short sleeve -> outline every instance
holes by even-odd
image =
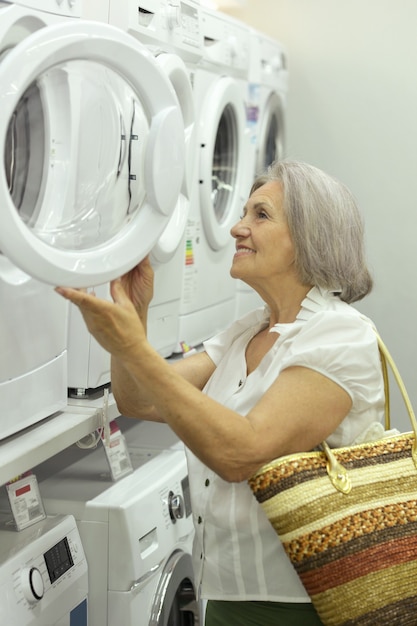
[[[381,393],[382,375],[376,334],[369,319],[355,311],[327,311],[317,312],[294,337],[287,351],[282,363],[282,370],[291,366],[304,366],[318,371],[338,384],[349,394],[357,409],[362,402],[371,403],[380,400]]]

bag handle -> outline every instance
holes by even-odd
[[[391,369],[400,391],[409,416],[414,435],[414,439],[411,454],[415,466],[417,469],[417,420],[415,416],[407,390],[397,367],[387,347],[378,333],[376,332],[381,362],[385,393],[385,428],[389,430],[390,424],[390,402],[389,387],[388,364]],[[346,469],[339,463],[325,440],[322,445],[327,458],[327,470],[332,484],[340,491],[346,494],[351,491],[351,482]]]
[[[383,370],[384,384],[388,390],[387,394],[387,389],[385,390],[386,396],[386,403],[388,397],[388,404],[389,402],[389,386],[387,364],[388,363],[394,376],[401,393],[404,403],[406,407],[415,436],[417,440],[417,421],[409,396],[404,383],[397,367],[387,347],[378,333],[377,334],[378,345],[382,359],[383,364],[382,368]],[[389,408],[388,410],[388,427],[390,423]],[[385,377],[387,381],[385,384]]]
[[[384,385],[385,404],[384,408],[385,414],[385,430],[389,430],[391,425],[390,414],[390,387],[389,376],[388,372],[387,359],[385,353],[378,342],[379,353]],[[376,336],[379,338],[379,335]]]

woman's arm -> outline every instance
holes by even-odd
[[[154,421],[164,421],[163,416],[159,414],[157,408],[148,401],[145,400],[144,391],[139,382],[130,372],[124,364],[122,360],[112,357],[111,362],[111,371],[112,391],[116,401],[120,413],[126,416]],[[174,370],[182,377],[199,390],[203,389],[206,383],[215,369],[215,365],[206,352],[202,352],[174,362],[170,367]]]
[[[199,459],[224,479],[231,482],[239,482],[247,479],[264,464],[282,455],[313,449],[334,431],[350,410],[352,402],[347,392],[333,381],[316,371],[303,367],[292,367],[284,370],[249,413],[244,417],[201,392],[186,381],[149,347],[138,354],[127,357],[126,363],[132,376],[138,379],[147,388],[159,415],[168,424]]]
[[[215,367],[207,355],[197,355],[184,360],[180,367],[172,367],[152,347],[147,340],[143,325],[120,280],[112,282],[111,291],[114,302],[100,300],[91,294],[72,289],[58,288],[57,291],[79,306],[90,331],[104,348],[109,351],[122,367],[119,371],[129,375],[137,389],[129,391],[149,409],[150,418],[165,421],[193,452],[199,458],[225,480],[236,482],[249,478],[260,466],[276,457],[298,451],[312,449],[333,432],[351,409],[351,398],[345,390],[325,376],[307,367],[290,367],[283,371],[260,400],[245,417],[200,392],[202,385]],[[122,402],[129,403],[120,387],[116,392],[121,409]],[[120,378],[115,387],[122,384]]]
[[[124,365],[122,359],[111,356],[111,376],[112,390],[120,413],[126,416],[155,421],[163,421],[163,417],[158,412],[154,405],[145,399],[145,393],[138,380],[131,376],[128,369]],[[128,273],[121,277],[120,282],[126,294],[131,301],[140,320],[145,334],[147,330],[147,320],[149,305],[153,297],[154,277],[154,272],[148,256]],[[206,353],[201,353],[187,358],[172,365],[184,378],[199,389],[202,389],[216,367]]]

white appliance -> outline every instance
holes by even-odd
[[[174,210],[164,230],[151,250],[151,261],[155,272],[154,295],[148,315],[148,336],[151,343],[162,356],[169,356],[175,348],[178,334],[180,300],[182,285],[182,269],[184,253],[182,244],[190,202],[190,192],[195,170],[196,137],[195,130],[196,123],[192,87],[193,70],[202,56],[202,42],[199,3],[195,0],[184,0],[175,8],[169,0],[143,0],[140,5],[132,0],[107,0],[84,3],[84,13],[91,19],[107,21],[131,35],[149,49],[161,70],[168,78],[173,88],[184,124],[185,168],[180,190]],[[99,387],[110,384],[110,357],[87,331],[78,309],[71,306],[70,311],[68,342],[68,384],[70,395],[78,398],[93,394]],[[108,285],[103,285],[94,290],[99,297],[110,298]],[[161,175],[160,185],[167,184]]]
[[[251,145],[255,147],[255,151],[251,153],[251,163],[249,176],[251,181],[275,160],[285,156],[285,112],[288,84],[287,58],[285,49],[279,41],[268,37],[255,29],[250,29],[250,58],[248,82],[249,102],[248,121],[251,131]],[[236,308],[236,317],[239,318],[251,310],[264,305],[263,301],[256,292],[242,281],[237,281]]]
[[[14,530],[4,517],[0,524],[0,623],[9,626],[87,626],[88,622],[87,610],[88,598],[88,572],[86,559],[76,523],[72,515],[49,517],[20,532]]]
[[[39,482],[40,490],[47,513],[72,511],[76,519],[89,566],[89,626],[137,626],[198,625],[200,608],[197,602],[191,556],[193,531],[186,461],[184,451],[129,447],[135,471],[115,484],[111,482],[103,448],[81,455],[80,450],[70,449],[35,469]]]
[[[181,350],[181,341],[194,346],[230,324],[235,317],[235,299],[236,285],[229,273],[234,251],[234,243],[229,230],[237,220],[247,196],[250,184],[246,172],[245,152],[248,148],[249,135],[246,123],[246,104],[245,100],[249,49],[249,32],[246,26],[220,13],[202,8],[202,19],[204,54],[195,76],[194,86],[195,102],[199,124],[197,130],[198,153],[197,157],[198,175],[193,194],[184,245],[183,283],[180,316],[180,328],[177,350]]]
[[[57,17],[54,0],[42,2],[45,13],[22,5],[0,3],[0,9],[3,55],[0,61],[0,97],[2,104],[0,123],[0,153],[5,155],[0,172],[0,195],[2,210],[0,249],[13,266],[11,270],[3,263],[13,284],[24,284],[24,275],[16,273],[14,267],[43,283],[84,287],[103,285],[131,268],[153,248],[171,219],[183,182],[185,158],[184,124],[171,83],[149,50],[126,34],[109,25],[80,19]],[[57,317],[63,320],[66,308],[49,286],[37,291],[37,283],[31,283],[32,297],[18,307],[8,300],[11,318],[15,309],[21,317],[23,305],[36,316],[30,327],[31,340],[12,352],[7,343],[3,353],[12,354],[13,367],[5,365],[17,381],[6,380],[5,397],[18,396],[30,409],[32,423],[41,418],[36,413],[36,398],[41,398],[47,416],[63,406],[62,381],[67,379],[63,332],[52,331]],[[25,365],[37,341],[53,342],[48,335],[55,339],[54,347],[46,346],[55,359],[63,355],[59,375],[61,405],[45,402],[36,383],[36,392],[31,396],[33,385],[23,378],[25,371],[36,369],[33,358]],[[49,298],[40,320],[38,300],[47,293]],[[9,419],[11,429],[27,426],[23,421]],[[16,291],[16,299],[30,289],[24,286]],[[61,5],[68,13],[71,2]],[[48,386],[55,379],[49,371]],[[36,367],[46,366],[45,359]]]
[[[64,408],[66,404],[67,353],[66,348],[68,305],[47,285],[35,279],[18,267],[6,253],[5,246],[0,242],[0,299],[2,303],[0,317],[0,402],[2,413],[0,420],[0,440],[8,437]],[[45,119],[43,113],[43,90],[33,82],[7,119],[2,98],[3,148],[1,220],[4,233],[4,195],[16,217],[20,211],[23,219],[27,219],[30,208],[34,206],[38,194],[43,144],[42,132]],[[63,21],[74,23],[79,19],[80,4],[78,0],[70,4],[59,5],[54,2],[0,2],[0,89],[16,92],[18,84],[13,76],[9,86],[5,81],[2,71],[8,56],[21,48],[23,42],[26,50],[33,33],[42,28],[48,28]]]
[[[250,83],[259,84],[259,125],[257,135],[257,144],[255,168],[255,174],[260,173],[275,160],[285,157],[285,134],[286,120],[285,111],[288,88],[288,78],[287,55],[285,48],[279,41],[268,37],[262,33],[252,29],[250,34],[251,66],[253,73],[249,77]]]

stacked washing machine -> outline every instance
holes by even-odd
[[[244,25],[215,11],[202,9],[203,56],[195,74],[194,92],[197,121],[197,172],[184,244],[182,296],[180,314],[180,330],[178,338],[178,351],[183,343],[194,346],[226,327],[233,321],[235,314],[235,297],[236,285],[229,273],[234,251],[234,242],[229,231],[237,220],[247,197],[250,181],[246,158],[251,148],[246,120],[247,71],[249,54],[249,29]]]
[[[288,88],[288,77],[287,54],[286,50],[282,43],[255,30],[251,30],[250,40],[251,44],[251,69],[250,82],[259,85],[259,125],[257,134],[255,168],[255,173],[260,173],[275,160],[285,157],[285,112]]]
[[[285,111],[288,87],[288,79],[287,56],[285,48],[278,40],[273,39],[254,29],[250,29],[250,52],[248,82],[248,124],[251,130],[251,142],[255,149],[251,154],[251,181],[275,160],[285,157]],[[237,281],[236,306],[236,318],[240,317],[249,311],[264,304],[256,292],[241,281]]]
[[[67,351],[66,346],[68,305],[47,285],[32,276],[12,260],[12,255],[7,255],[5,245],[0,242],[0,299],[2,303],[0,317],[0,403],[2,410],[0,421],[0,439],[5,438],[63,409],[66,404]],[[7,204],[15,216],[20,215],[27,224],[33,219],[42,189],[42,154],[45,150],[43,132],[47,123],[44,109],[46,100],[50,95],[46,84],[35,83],[29,78],[27,90],[11,112],[10,119],[6,118],[6,105],[2,104],[2,120],[7,123],[2,136],[4,161],[1,170],[0,195],[2,199],[2,229],[6,239],[4,221]],[[80,16],[79,0],[73,3],[60,6],[32,1],[7,3],[2,2],[0,8],[0,83],[11,92],[3,71],[8,57],[15,58],[21,54],[21,66],[27,56],[33,36],[42,28],[52,28],[61,22],[76,23]],[[11,73],[13,85],[17,75],[22,79],[22,68],[18,67],[19,74]]]
[[[151,262],[155,272],[154,295],[148,314],[148,338],[157,351],[164,357],[171,355],[177,343],[182,282],[183,248],[182,243],[191,200],[191,190],[195,174],[196,126],[194,102],[192,91],[193,76],[202,54],[202,40],[199,4],[196,0],[185,0],[179,5],[172,4],[169,0],[142,0],[140,7],[131,0],[108,0],[104,3],[89,4],[88,18],[107,22],[125,32],[146,48],[155,59],[162,73],[169,79],[184,124],[185,166],[174,208],[168,223],[150,251]],[[70,307],[68,362],[68,386],[72,395],[78,398],[90,395],[110,382],[110,357],[89,334],[77,309]],[[109,287],[106,283],[94,290],[99,297],[110,298]],[[162,188],[168,183],[162,170],[158,184]],[[173,171],[167,174],[171,177],[177,175]],[[141,237],[148,237],[145,229]]]
[[[34,469],[39,481],[40,491],[47,514],[71,514],[75,517],[88,562],[89,602],[89,626],[96,626],[150,626],[165,626],[172,624],[195,626],[200,625],[201,607],[196,598],[197,594],[191,558],[194,529],[191,510],[187,467],[183,447],[164,424],[147,425],[130,419],[132,425],[124,429],[134,471],[117,482],[112,482],[104,451],[101,446],[93,451],[84,451],[74,446]]]
[[[158,242],[171,218],[183,183],[185,160],[185,138],[184,123],[171,82],[148,49],[120,30],[105,24],[81,20],[78,0],[62,3],[46,0],[40,4],[34,0],[1,4],[1,26],[0,97],[3,105],[0,123],[0,152],[5,156],[0,173],[0,195],[2,207],[2,225],[0,240],[3,301],[2,318],[8,331],[2,334],[0,395],[3,411],[1,437],[7,436],[65,407],[69,380],[67,376],[67,306],[50,287],[59,284],[80,287],[103,285],[130,269]],[[90,385],[83,375],[90,369],[75,363],[76,388]]]

